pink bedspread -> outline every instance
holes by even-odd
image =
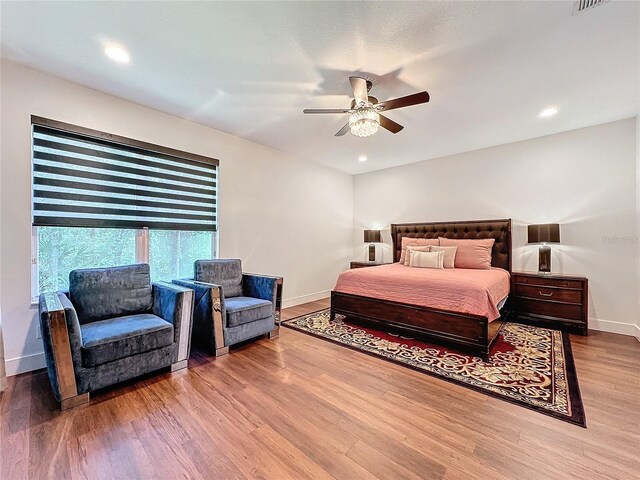
[[[497,268],[487,270],[414,268],[395,263],[390,265],[353,269],[343,272],[338,279],[334,291],[362,296],[377,298],[409,304],[445,310],[486,316],[490,322],[500,317],[497,304],[509,294],[510,278],[508,271]]]

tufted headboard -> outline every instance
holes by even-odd
[[[456,239],[478,239],[495,238],[492,254],[492,266],[502,268],[510,272],[512,268],[511,219],[495,220],[421,223],[391,224],[391,233],[393,245],[393,262],[400,261],[402,237],[417,238],[436,238],[440,237]]]

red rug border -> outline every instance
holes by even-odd
[[[346,348],[408,368],[417,372],[470,389],[498,399],[581,427],[586,428],[586,419],[573,356],[569,334],[562,331],[563,347],[565,354],[565,365],[568,387],[572,410],[572,416],[567,416],[538,407],[507,398],[498,394],[476,386],[467,384],[454,378],[448,378],[437,374],[372,351],[368,351],[313,332],[308,331],[287,323],[306,316],[329,310],[327,307],[282,321],[282,325],[293,330],[321,339]]]

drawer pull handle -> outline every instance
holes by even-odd
[[[547,293],[545,293],[541,291],[539,291],[539,294],[542,296],[547,297],[551,297],[553,294],[553,292]]]

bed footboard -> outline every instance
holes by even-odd
[[[412,335],[439,344],[450,346],[482,357],[486,359],[490,348],[498,333],[501,321],[488,322],[488,317],[434,309],[385,300],[331,291],[331,318],[335,318],[336,314],[344,315],[357,323],[368,323],[378,328],[382,327],[399,333]]]

